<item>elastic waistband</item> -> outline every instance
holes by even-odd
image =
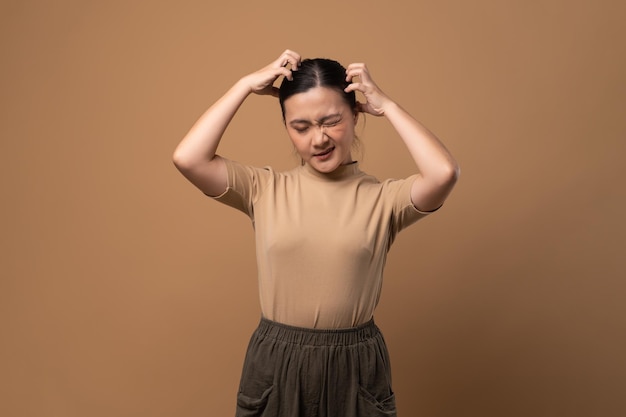
[[[303,328],[284,324],[261,318],[260,323],[255,333],[256,337],[265,337],[289,343],[302,345],[321,346],[342,346],[351,345],[366,341],[380,336],[380,330],[375,324],[373,319],[365,323],[355,327],[338,329],[325,329]]]

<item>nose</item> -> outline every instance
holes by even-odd
[[[327,143],[329,138],[328,137],[325,131],[325,127],[322,125],[318,126],[314,134],[313,141],[312,141],[314,146],[318,147],[322,147]]]

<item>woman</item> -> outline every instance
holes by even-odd
[[[244,364],[237,401],[237,416],[270,416],[291,417],[314,416],[336,417],[396,415],[387,348],[372,318],[379,297],[387,251],[399,231],[441,206],[457,181],[458,167],[454,159],[438,139],[379,89],[364,64],[352,64],[345,68],[335,61],[324,59],[301,60],[300,54],[287,50],[271,64],[242,78],[200,118],[178,146],[173,159],[181,173],[207,195],[246,213],[254,223],[262,319],[250,342]],[[250,93],[278,96],[287,132],[303,164],[286,172],[251,167],[220,157],[216,153],[222,135],[241,104]],[[416,164],[419,173],[402,180],[379,181],[361,171],[350,153],[355,141],[355,128],[360,112],[386,117],[404,142]],[[365,98],[364,104],[356,101],[355,91],[360,91]],[[272,84],[282,76],[280,89]]]

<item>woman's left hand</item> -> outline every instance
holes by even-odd
[[[365,97],[366,103],[357,103],[359,111],[377,116],[381,116],[385,114],[385,108],[392,102],[373,81],[365,64],[361,63],[353,63],[348,66],[346,70],[346,81],[351,82],[344,90],[347,93],[353,91],[360,91]],[[356,76],[360,79],[358,82],[354,80]]]

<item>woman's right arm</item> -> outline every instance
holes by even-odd
[[[226,190],[228,183],[227,171],[223,160],[215,155],[220,141],[228,125],[241,105],[250,93],[277,95],[277,90],[273,85],[274,81],[281,75],[291,79],[291,71],[296,70],[300,62],[300,55],[287,49],[280,57],[264,68],[242,78],[223,96],[208,109],[198,120],[175,149],[173,156],[173,161],[175,165],[184,176],[205,194],[212,196],[220,195]],[[286,68],[287,64],[291,64],[291,69]]]

